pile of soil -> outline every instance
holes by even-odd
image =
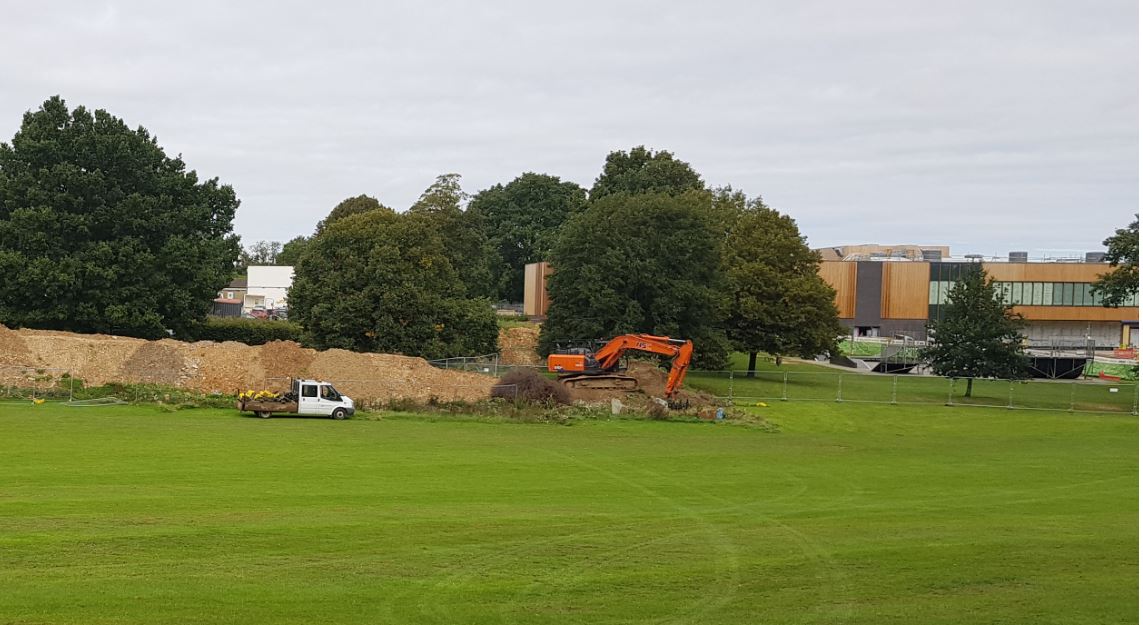
[[[130,357],[121,364],[116,380],[130,380],[145,383],[175,386],[182,386],[189,374],[185,359],[179,348],[179,344],[171,340],[144,342],[136,347]]]
[[[269,382],[279,379],[287,379],[291,377],[298,377],[297,372],[308,371],[316,356],[316,352],[310,349],[306,349],[291,341],[274,341],[261,346],[258,350],[262,365]]]
[[[539,326],[522,326],[500,329],[498,342],[501,364],[534,366],[542,363],[537,351],[539,332]]]
[[[7,366],[18,365],[25,366],[31,364],[31,357],[22,338],[18,333],[0,325],[0,366]]]
[[[473,401],[488,398],[495,380],[482,374],[439,369],[420,358],[388,354],[358,353],[335,349],[316,353],[315,358],[306,371],[308,376],[333,382],[339,390],[353,397],[364,397],[380,399],[401,398],[423,402],[433,398],[444,401],[460,400]]]
[[[84,335],[53,331],[31,330],[18,330],[30,355],[30,361],[25,364],[60,374],[67,373],[74,377],[80,378],[90,385],[100,385],[115,381],[130,382],[142,381],[137,379],[122,379],[121,371],[124,364],[145,341],[141,339],[135,339],[102,335]]]
[[[111,382],[160,384],[208,392],[232,393],[249,389],[287,390],[289,378],[314,378],[329,381],[362,404],[376,404],[399,398],[422,402],[431,399],[472,401],[488,397],[495,380],[481,374],[437,369],[421,358],[384,354],[362,354],[339,350],[318,351],[281,340],[256,347],[234,342],[180,342],[167,339],[155,341],[104,335],[85,335],[51,331],[11,330],[0,325],[0,366],[15,365],[46,370],[60,377],[65,373],[83,380],[87,385],[101,385]]]

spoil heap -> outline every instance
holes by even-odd
[[[317,351],[283,340],[256,347],[234,342],[206,342],[187,343],[167,339],[155,341],[104,335],[86,335],[40,330],[10,330],[0,325],[0,366],[17,365],[69,374],[92,386],[111,382],[160,384],[208,392],[233,393],[246,389],[285,389],[290,377],[317,378],[332,382],[345,393],[365,403],[378,403],[396,399],[426,401],[430,399],[474,401],[488,397],[494,379],[480,374],[436,369],[422,359],[388,354],[362,354],[339,350]]]
[[[522,326],[501,329],[499,335],[500,364],[534,366],[542,364],[537,351],[539,332],[539,326]]]

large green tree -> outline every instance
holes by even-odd
[[[689,164],[675,158],[671,152],[650,150],[643,146],[637,146],[628,151],[615,151],[607,155],[602,173],[596,180],[590,192],[592,202],[608,195],[619,193],[639,194],[644,193],[661,193],[676,195],[705,188],[701,179]]]
[[[386,207],[374,197],[363,194],[347,198],[338,203],[325,218],[318,222],[315,229],[315,234],[320,234],[326,227],[343,218],[376,210],[391,210]]]
[[[1027,359],[1023,351],[1023,319],[1004,303],[1002,295],[980,265],[972,265],[962,273],[960,279],[949,289],[947,303],[943,305],[939,319],[929,325],[929,345],[921,351],[921,358],[929,363],[935,373],[943,376],[968,378],[965,397],[971,397],[974,378],[997,378],[1012,379],[1026,377]]]
[[[540,336],[541,349],[547,353],[560,343],[593,339],[608,339],[623,333],[644,332],[694,340],[696,347],[696,367],[717,368],[724,365],[729,347],[719,324],[724,311],[723,284],[719,261],[721,237],[720,226],[711,218],[711,196],[705,191],[694,191],[680,195],[658,194],[615,194],[593,202],[586,210],[573,216],[564,226],[550,257],[555,271],[547,285],[552,302]]]
[[[299,235],[283,244],[281,250],[277,256],[277,260],[281,265],[290,266],[296,265],[304,252],[306,251],[310,238],[303,235]]]
[[[240,251],[238,239],[232,233],[232,223],[239,203],[232,188],[212,179],[203,181],[178,158],[169,158],[145,127],[132,128],[103,109],[92,112],[81,106],[71,111],[59,96],[46,100],[37,111],[26,113],[11,143],[0,144],[0,324],[88,332],[110,332],[147,337],[161,336],[169,329],[180,333],[207,314],[215,293],[229,282]]]
[[[465,210],[469,196],[461,189],[459,174],[443,174],[438,177],[409,209],[407,213],[439,232],[446,244],[445,252],[464,285],[467,296],[472,297],[492,298],[496,292],[493,275],[496,258],[495,250],[485,234],[479,214]]]
[[[317,223],[314,236],[321,233],[329,226],[341,219],[351,216],[379,210],[394,212],[372,196],[363,194],[344,199],[333,208],[328,215]],[[296,265],[301,257],[308,248],[312,238],[300,234],[282,245],[275,255],[275,264],[290,266]]]
[[[1109,307],[1122,305],[1138,292],[1139,282],[1139,227],[1138,214],[1136,219],[1125,228],[1117,229],[1114,235],[1104,240],[1103,244],[1108,248],[1107,259],[1113,268],[1111,272],[1102,275],[1094,286],[1094,290],[1102,294],[1103,305]]]
[[[339,348],[370,352],[391,352],[434,358],[495,352],[498,332],[495,313],[485,300],[466,297],[465,287],[449,257],[445,235],[429,221],[412,214],[397,214],[390,211],[371,211],[337,220],[315,236],[296,266],[294,282],[290,292],[291,319],[303,325],[307,342],[319,348]]]
[[[735,349],[749,354],[748,376],[754,376],[758,351],[770,353],[780,366],[782,355],[794,355],[808,358],[833,350],[844,331],[839,322],[832,288],[818,275],[819,255],[808,247],[794,220],[766,206],[760,198],[747,200],[740,194],[728,194],[722,191],[722,203],[741,203],[741,211],[734,221],[723,249],[731,302],[726,327],[728,336]]]
[[[586,204],[586,190],[572,182],[562,181],[556,176],[532,173],[525,173],[505,185],[498,184],[477,194],[469,204],[468,211],[478,218],[487,238],[498,255],[493,273],[499,299],[515,302],[523,302],[524,286],[524,265],[545,259],[555,241],[559,229],[570,216],[582,210]]]

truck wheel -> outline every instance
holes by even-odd
[[[347,411],[343,408],[336,408],[332,413],[332,418],[337,420],[341,420],[345,419],[347,415]]]
[[[271,412],[267,411],[260,411],[255,414],[260,418],[267,419],[271,417]]]

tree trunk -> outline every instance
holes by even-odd
[[[967,384],[965,393],[963,397],[970,398],[971,396],[974,379],[971,377],[967,379]]]
[[[746,377],[750,378],[754,378],[755,374],[757,359],[757,354],[756,350],[749,353],[748,371]]]
[[[782,362],[782,356],[779,354],[775,354],[775,365],[779,367],[781,366]]]

